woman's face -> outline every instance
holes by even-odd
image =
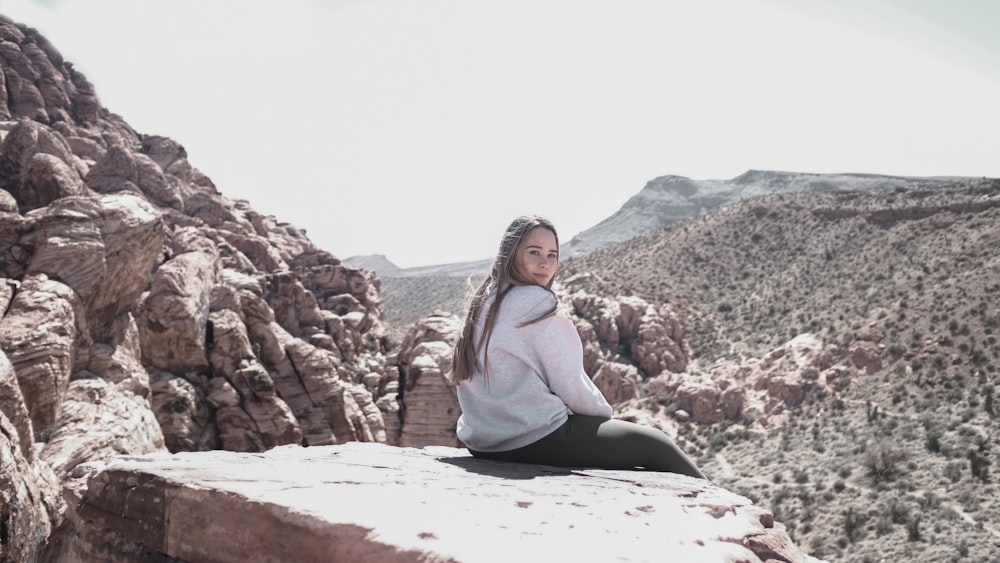
[[[516,252],[515,263],[517,270],[526,280],[530,280],[547,287],[555,275],[558,265],[558,249],[555,235],[549,229],[542,227],[536,227],[527,233]]]

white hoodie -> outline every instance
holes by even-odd
[[[556,304],[556,297],[548,290],[538,285],[514,286],[503,300],[491,337],[487,355],[480,351],[478,364],[471,377],[458,385],[457,394],[462,412],[457,424],[457,436],[469,449],[486,452],[506,451],[526,446],[546,436],[565,423],[569,413],[611,417],[613,409],[583,369],[583,350],[579,335],[570,319],[558,314],[540,321],[518,327],[521,323],[535,319]],[[475,331],[476,343],[481,338],[487,314],[495,299],[495,293],[487,298]],[[488,360],[485,378],[482,368],[485,355]]]

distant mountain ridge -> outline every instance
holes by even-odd
[[[472,275],[482,274],[487,271],[491,263],[491,259],[435,265],[401,268],[389,260],[385,255],[379,254],[370,255],[354,256],[343,259],[342,262],[351,266],[365,269],[375,272],[382,278],[417,277],[468,277]]]
[[[615,213],[596,225],[578,234],[565,244],[561,250],[564,257],[580,256],[630,239],[668,225],[744,199],[776,193],[807,193],[843,191],[867,191],[901,186],[940,185],[961,179],[953,177],[911,177],[850,173],[828,174],[775,171],[751,170],[729,180],[693,180],[687,177],[672,175],[662,176],[649,181],[641,191],[631,198]]]
[[[698,180],[676,175],[664,175],[651,180],[617,211],[599,223],[581,232],[562,245],[561,251],[564,258],[581,256],[706,212],[748,198],[778,193],[866,191],[906,186],[935,186],[964,179],[960,177],[913,177],[855,173],[811,173],[761,170],[750,170],[730,180]],[[486,274],[492,259],[406,268],[399,268],[383,254],[347,257],[343,263],[373,271],[383,278],[414,277],[466,277]]]

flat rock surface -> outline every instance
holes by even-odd
[[[563,561],[808,561],[769,512],[740,496],[697,479],[668,473],[571,469],[477,460],[462,449],[443,447],[403,448],[374,443],[353,442],[340,445],[313,447],[283,446],[262,453],[208,452],[119,457],[108,462],[81,466],[73,483],[78,500],[69,515],[78,531],[69,561],[98,556],[115,561],[129,561],[133,554],[167,556],[186,561],[368,561],[536,561],[542,558]]]

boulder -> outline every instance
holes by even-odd
[[[545,556],[567,561],[697,561],[702,562],[817,561],[801,552],[772,514],[742,497],[701,480],[669,473],[562,468],[474,459],[463,449],[439,446],[404,448],[380,444],[358,442],[322,447],[284,446],[256,454],[219,451],[122,457],[78,467],[66,487],[67,519],[46,554],[51,562],[211,561],[248,563],[271,561],[323,562],[498,561],[536,561]]]

